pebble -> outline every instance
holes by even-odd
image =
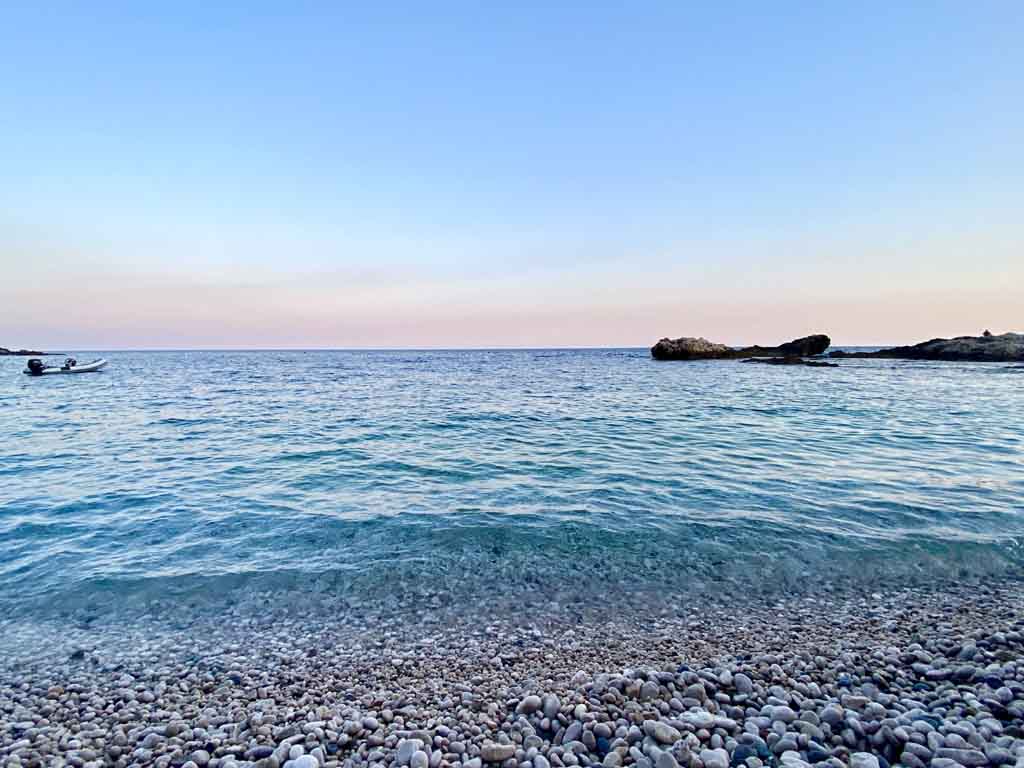
[[[421,740],[412,738],[399,741],[396,753],[396,759],[399,766],[408,766],[415,752],[423,748],[425,743]]]
[[[793,723],[797,718],[797,714],[788,706],[782,705],[780,706],[775,706],[772,710],[772,719],[787,724]]]
[[[141,628],[64,625],[61,632],[40,633],[33,653],[15,654],[22,626],[0,617],[0,763],[6,766],[151,765],[162,768],[467,768],[677,768],[1024,768],[1024,587],[984,584],[935,590],[906,586],[878,597],[831,592],[744,608],[743,621],[729,620],[735,603],[703,606],[700,620],[688,612],[649,616],[635,623],[612,614],[575,619],[563,609],[515,620],[483,613],[472,622],[381,613],[320,628],[276,618],[265,627],[245,613],[220,617],[201,632],[164,626]],[[75,648],[88,648],[81,658],[72,658]]]
[[[722,748],[705,750],[700,752],[700,759],[705,768],[729,768],[729,756],[727,751]]]
[[[540,697],[536,695],[528,695],[522,699],[516,709],[517,714],[524,714],[529,715],[541,709],[542,705],[542,701]]]
[[[500,744],[491,742],[484,744],[481,748],[481,758],[487,762],[501,762],[515,756],[515,746],[511,744]]]
[[[957,763],[968,768],[979,768],[988,764],[989,760],[985,753],[980,751],[962,748],[941,748],[935,751],[936,758],[947,758],[953,760]]]
[[[664,722],[653,720],[646,720],[643,725],[646,734],[660,743],[666,745],[670,745],[680,740],[681,735],[678,730]]]
[[[856,752],[850,755],[850,768],[880,768],[879,761],[875,755],[864,752]]]

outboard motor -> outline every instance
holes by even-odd
[[[27,363],[27,370],[34,375],[40,375],[44,369],[44,365],[40,359],[29,359]]]

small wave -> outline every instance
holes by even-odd
[[[203,426],[215,423],[215,419],[208,417],[197,418],[175,417],[166,417],[157,420],[155,423],[159,425],[176,426]]]
[[[1021,569],[1024,535],[1024,391],[1007,375],[1024,368],[857,360],[827,380],[758,367],[705,364],[657,367],[644,350],[425,352],[210,353],[114,353],[105,379],[29,388],[20,376],[0,381],[7,439],[0,446],[0,602],[33,612],[60,605],[145,606],[175,594],[193,600],[244,599],[256,591],[315,590],[327,600],[391,599],[431,585],[472,596],[552,594],[584,585],[605,595],[739,588],[755,593],[830,581],[971,578]],[[256,368],[252,375],[226,385],[221,372]]]

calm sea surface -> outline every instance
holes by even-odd
[[[680,595],[701,590],[764,590],[867,581],[969,578],[1022,569],[1024,550],[1024,370],[1009,365],[848,361],[833,369],[787,368],[726,362],[658,363],[644,349],[551,351],[156,352],[109,353],[110,365],[102,374],[33,378],[23,375],[24,358],[0,358],[0,606],[9,615],[86,607],[99,612],[161,600],[230,601],[266,589],[285,596],[334,596],[351,604],[446,592],[468,598],[536,598],[567,589],[596,602],[627,594]]]

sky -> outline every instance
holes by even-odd
[[[20,3],[0,9],[0,345],[78,349],[161,348],[643,346],[665,336],[698,335],[728,343],[773,343],[815,332],[828,332],[836,344],[887,344],[1024,327],[1024,3],[1006,2],[571,3],[198,3]]]

